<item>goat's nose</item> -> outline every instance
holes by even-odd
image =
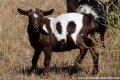
[[[36,29],[38,28],[38,24],[36,23],[33,25],[35,30]]]
[[[39,30],[38,24],[34,24],[33,27],[35,32],[38,32]]]

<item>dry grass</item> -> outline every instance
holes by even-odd
[[[46,10],[53,8],[56,10],[52,16],[56,16],[62,13],[66,13],[65,0],[0,0],[0,11],[1,9],[0,16],[0,80],[36,80],[45,79],[45,76],[39,75],[39,73],[33,74],[31,76],[27,76],[22,73],[22,71],[24,71],[28,69],[31,65],[31,61],[33,54],[33,50],[28,41],[27,28],[27,17],[24,17],[20,15],[17,13],[17,7],[25,9],[34,8],[36,7],[41,9]],[[50,72],[50,74],[47,79],[52,80],[75,80],[82,76],[82,77],[86,77],[91,76],[89,73],[92,67],[92,58],[88,51],[88,53],[85,57],[85,58],[81,64],[82,70],[71,76],[69,76],[69,70],[73,64],[74,61],[79,52],[79,50],[72,50],[71,52],[57,53],[53,53],[51,64],[52,69]],[[100,70],[97,76],[103,77],[108,76],[116,77],[120,77],[120,42],[119,44],[120,38],[120,30],[115,28],[109,28],[107,32],[106,39],[106,47],[107,48],[103,49],[99,47],[98,50],[100,54],[99,66]],[[117,12],[111,12],[113,13],[109,13],[109,23],[111,23],[110,26],[113,24],[115,26],[120,26],[120,14],[117,14]],[[43,68],[43,61],[44,57],[43,53],[40,57],[39,61],[38,63],[39,67]],[[110,17],[113,16],[114,16],[117,18],[117,22],[112,22],[110,21],[115,21]],[[118,16],[116,17],[116,13]],[[58,66],[55,68],[53,67]],[[109,36],[108,34],[109,32]]]

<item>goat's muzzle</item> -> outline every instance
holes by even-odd
[[[38,32],[39,30],[39,26],[36,22],[33,26],[35,32]]]

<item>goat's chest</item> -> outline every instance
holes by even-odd
[[[29,33],[29,39],[30,43],[33,48],[38,48],[39,47],[39,43],[38,45],[39,41],[39,36],[35,35],[30,35]]]

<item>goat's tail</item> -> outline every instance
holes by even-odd
[[[96,12],[91,6],[87,5],[80,5],[76,10],[76,12],[86,14],[91,14],[94,18],[98,18],[98,14]]]

